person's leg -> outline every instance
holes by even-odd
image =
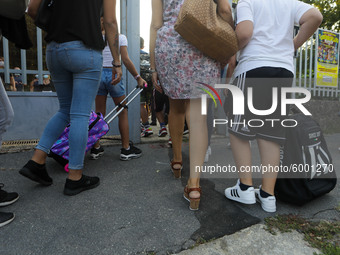
[[[2,141],[2,137],[3,133],[5,133],[7,129],[11,124],[13,120],[14,116],[14,112],[11,104],[8,97],[2,82],[1,77],[0,79],[0,149],[1,147]]]
[[[225,189],[225,195],[228,199],[239,202],[245,204],[255,204],[256,202],[255,194],[255,190],[252,184],[252,175],[250,170],[251,168],[251,154],[250,143],[247,139],[239,137],[235,134],[230,133],[230,141],[234,159],[237,169],[239,173],[239,179],[235,185],[231,187]]]
[[[154,97],[154,101],[155,107],[156,117],[160,124],[164,125],[164,111],[165,99],[164,97],[165,95],[154,89],[153,93]]]
[[[50,72],[53,74],[55,87],[59,102],[59,109],[57,113],[49,120],[45,128],[38,144],[32,157],[33,161],[39,164],[45,164],[46,158],[49,151],[52,146],[69,123],[69,114],[71,105],[72,95],[72,74],[64,69],[59,63],[59,61],[53,58],[55,57],[55,53],[51,53],[48,49],[47,54],[47,59]]]
[[[66,127],[68,116],[70,120],[69,137],[69,174],[65,184],[64,191],[64,195],[75,195],[85,190],[97,187],[99,184],[99,178],[82,175],[83,164],[88,136],[88,130],[89,118],[93,102],[97,93],[101,73],[102,59],[102,55],[100,51],[92,50],[87,47],[80,41],[73,41],[59,44],[55,43],[50,43],[51,52],[47,49],[47,62],[54,78],[57,82],[56,86],[58,98],[61,106],[59,111],[53,118],[56,123],[49,122],[44,132],[43,138],[39,143],[37,148],[46,154],[63,130],[63,126]],[[32,166],[27,165],[19,172],[27,177],[44,185],[51,185],[52,179],[49,183],[46,177],[38,179],[35,177],[41,177],[36,173],[45,170],[46,175],[48,176],[44,165],[35,165],[32,172]],[[41,170],[40,166],[45,168]]]
[[[251,162],[252,157],[251,152],[250,144],[248,140],[242,139],[233,134],[230,134],[230,140],[233,157],[238,171],[239,171],[240,182],[246,185],[251,186],[252,186],[252,175],[250,171],[240,172],[241,167],[251,167],[252,163]]]
[[[119,121],[119,129],[121,136],[122,144],[122,148],[127,149],[129,148],[129,130],[128,115],[128,111],[129,110],[125,109],[118,115]],[[125,99],[125,95],[118,97],[114,97],[113,100],[115,104],[116,105],[117,105],[122,101]],[[118,112],[120,109],[122,108],[118,108]],[[122,104],[125,105],[125,102]]]
[[[121,136],[122,144],[122,146],[120,156],[120,160],[127,161],[131,159],[139,158],[142,155],[142,151],[131,143],[130,144],[129,135],[129,126],[128,115],[128,111],[129,110],[125,109],[118,115],[119,121],[119,128]],[[125,95],[124,95],[117,97],[113,97],[113,102],[117,105],[125,99]],[[125,101],[122,105],[126,105]],[[118,108],[118,112],[120,109],[122,108]],[[124,92],[125,94],[125,90],[123,90]]]
[[[148,119],[148,112],[147,112],[145,99],[141,97],[141,101],[140,106],[141,113],[142,125],[143,125],[142,132],[141,136],[143,137],[147,137],[153,134],[153,131],[151,127],[150,126]]]
[[[104,117],[106,113],[106,104],[107,96],[105,95],[97,95],[95,99],[95,108],[97,113],[100,112]],[[100,146],[100,140],[99,140],[94,144],[93,148],[98,149]]]
[[[73,72],[73,90],[72,101],[70,111],[70,122],[69,143],[70,147],[69,156],[70,157],[69,164],[69,174],[68,178],[71,180],[79,180],[82,176],[83,163],[88,137],[88,128],[90,112],[98,90],[101,74],[102,58],[101,52],[93,50],[88,50],[84,51],[84,57],[93,57],[93,62],[89,67],[85,68],[79,63],[80,59],[76,51],[71,50],[69,53],[73,59],[69,62],[74,62],[79,66],[73,69],[70,67]]]
[[[143,124],[148,122],[148,116],[147,111],[145,107],[145,102],[141,102],[140,105],[141,112],[141,116],[142,122]]]
[[[51,185],[53,181],[48,175],[45,164],[47,155],[51,147],[63,131],[69,122],[69,116],[72,94],[72,74],[63,67],[63,63],[58,60],[57,53],[56,43],[51,43],[47,46],[46,55],[46,59],[48,67],[53,77],[56,90],[59,102],[59,110],[48,122],[45,128],[37,146],[31,159],[19,172],[22,175],[45,186]]]
[[[244,116],[238,115],[234,115],[232,107],[228,109],[228,118],[230,125],[228,127],[230,142],[234,160],[239,174],[239,179],[235,185],[231,187],[225,189],[225,195],[228,199],[242,203],[247,204],[256,204],[255,192],[254,187],[252,187],[251,161],[252,157],[251,153],[250,140],[255,139],[256,135],[252,132],[246,124],[246,120],[251,118],[248,115]],[[241,89],[245,90],[245,85],[244,75],[241,75],[237,80],[237,84]]]
[[[201,99],[191,99],[186,110],[186,118],[189,129],[190,137],[190,170],[190,176],[188,182],[188,188],[194,188],[199,187],[200,179],[200,171],[197,171],[196,167],[201,167],[203,164],[206,151],[207,147],[207,134],[206,115],[201,114]],[[190,197],[195,197],[199,196],[198,192],[193,192],[193,194],[190,194]],[[182,124],[181,129],[184,128]]]
[[[149,126],[148,117],[148,113],[146,109],[146,99],[144,93],[142,92],[140,96],[140,106],[141,116],[142,124],[148,127]]]
[[[209,100],[208,104],[207,117],[207,121],[208,139],[208,147],[205,156],[204,162],[208,162],[209,158],[209,157],[211,154],[211,145],[210,147],[211,142],[211,138],[213,131],[213,124],[214,116],[213,101],[211,100]]]
[[[165,99],[167,98],[164,93],[160,93],[158,90],[157,92],[154,88],[153,95],[154,93],[155,110],[157,119],[160,125],[160,128],[158,136],[161,137],[163,137],[167,135],[167,131],[165,122],[164,113]]]
[[[198,210],[201,195],[200,180],[200,170],[203,164],[204,160],[205,153],[207,148],[207,133],[206,116],[201,114],[201,99],[191,99],[188,103],[186,110],[186,118],[189,129],[190,134],[189,141],[190,147],[189,151],[190,163],[190,175],[186,186],[184,190],[184,198],[190,202],[189,209],[194,210]],[[180,133],[183,129],[184,119],[181,126],[180,124]]]
[[[164,114],[163,109],[162,111],[156,112],[156,117],[159,122],[159,123],[164,124],[160,126],[164,126],[165,122],[164,118]]]
[[[97,95],[95,99],[95,106],[96,112],[100,112],[104,117],[106,113],[106,104],[107,96],[105,95]]]
[[[14,117],[14,113],[1,79],[0,77],[0,147],[1,149],[2,139],[2,134],[5,132],[12,122]],[[19,197],[19,196],[16,192],[9,193],[1,189],[4,185],[0,183],[0,206],[6,206],[11,204],[15,202]],[[8,224],[14,220],[15,216],[13,213],[9,212],[0,212],[0,227],[2,227]]]
[[[151,116],[151,123],[150,125],[156,126],[157,124],[156,113],[155,111],[154,98],[152,94],[154,93],[152,93],[150,98],[150,102]]]
[[[261,160],[261,165],[267,167],[267,169],[271,169],[268,167],[272,167],[274,168],[279,166],[280,162],[280,145],[277,143],[270,141],[269,141],[262,139],[257,139],[260,154]],[[277,175],[277,174],[274,170],[273,172],[267,171],[263,176],[261,189],[271,195],[274,196],[274,192]]]
[[[207,116],[207,120],[208,136],[208,145],[209,147],[211,143],[211,139],[213,131],[214,112],[213,101],[211,100],[209,100],[208,105]]]
[[[171,134],[172,144],[173,159],[171,160],[174,162],[182,162],[182,143],[183,129],[186,111],[187,106],[189,102],[188,100],[174,99],[169,98],[170,105],[169,122],[169,129]],[[175,169],[180,169],[182,165],[178,164],[174,164],[173,167]]]

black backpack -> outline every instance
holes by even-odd
[[[320,127],[317,122],[310,117],[300,113],[289,116],[290,118],[295,120],[299,124],[295,127],[287,128],[286,133],[286,143],[281,149],[281,170],[278,176],[275,188],[275,196],[279,199],[285,202],[297,205],[302,205],[333,190],[336,185],[337,179],[331,156],[329,152],[323,135]]]

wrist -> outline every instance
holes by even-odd
[[[120,68],[121,67],[121,63],[120,62],[116,63],[113,61],[112,62],[112,66],[116,68]]]
[[[148,70],[152,73],[157,73],[157,70],[155,68],[151,68]]]
[[[141,77],[138,73],[135,77],[134,75],[134,79],[137,80],[141,78]]]

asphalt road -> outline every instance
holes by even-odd
[[[139,254],[160,254],[175,253],[193,246],[198,239],[207,240],[231,234],[262,221],[266,217],[274,215],[263,211],[259,204],[246,206],[227,200],[224,196],[224,189],[235,184],[236,180],[232,176],[218,177],[212,176],[202,179],[203,194],[199,211],[193,212],[188,209],[188,203],[181,197],[188,173],[188,164],[184,165],[184,177],[180,180],[174,179],[169,167],[170,150],[165,142],[158,143],[138,145],[143,151],[143,155],[140,159],[124,162],[119,160],[119,146],[106,146],[103,157],[95,161],[86,159],[86,174],[99,176],[101,180],[100,186],[93,190],[84,192],[74,197],[66,197],[62,193],[66,175],[61,166],[51,159],[47,161],[48,170],[55,183],[49,187],[43,187],[19,175],[18,171],[32,155],[32,151],[16,153],[0,154],[0,182],[6,183],[5,190],[19,192],[20,198],[15,204],[0,209],[2,211],[13,211],[17,218],[10,224],[0,229],[0,254],[12,255],[17,254]],[[339,205],[339,184],[332,192],[302,207],[296,207],[281,202],[277,202],[277,214],[295,213],[309,218],[339,220],[339,212],[333,209]],[[212,156],[208,164],[212,164],[218,155],[225,154],[224,160],[233,165],[231,150],[227,148],[227,138],[214,138],[212,145]],[[329,148],[333,156],[335,168],[340,169],[340,153],[337,149],[340,145],[340,134],[326,136]],[[188,160],[188,143],[183,144],[184,160]],[[254,155],[254,163],[259,162],[255,144],[253,144]],[[255,180],[256,185],[261,181]]]

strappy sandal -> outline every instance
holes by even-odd
[[[183,195],[186,200],[190,202],[189,210],[198,210],[201,196],[201,187],[195,188],[188,188],[188,186],[186,186],[184,190],[184,194]],[[196,191],[200,193],[200,197],[198,198],[191,198],[189,194],[193,191]]]
[[[177,178],[181,178],[181,171],[183,167],[183,164],[181,160],[181,162],[177,162],[171,161],[171,169],[176,179]],[[174,168],[174,165],[180,165],[180,168]]]

